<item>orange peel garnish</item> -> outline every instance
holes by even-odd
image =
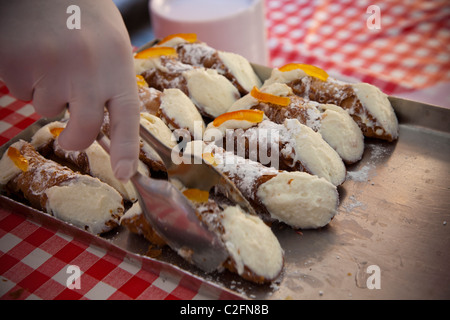
[[[215,160],[213,153],[212,152],[210,153],[203,153],[202,156],[203,159],[210,164],[214,166],[217,166],[218,164]]]
[[[178,33],[174,34],[167,36],[161,40],[158,44],[159,45],[165,43],[174,38],[181,38],[188,42],[192,43],[197,41],[197,34],[193,33]]]
[[[20,152],[17,148],[11,147],[8,150],[7,154],[10,159],[12,160],[16,167],[17,167],[24,172],[26,172],[28,169],[28,161]]]
[[[258,123],[262,121],[264,117],[264,112],[260,110],[254,110],[250,109],[252,110],[241,110],[225,113],[219,116],[214,119],[213,124],[215,127],[219,127],[222,124],[227,121],[232,120],[246,121],[254,123]]]
[[[190,201],[204,203],[202,202],[207,202],[209,198],[209,192],[198,189],[192,189],[194,188],[190,189],[187,189],[183,191],[183,195],[185,195]]]
[[[142,75],[136,75],[136,81],[138,86],[141,87],[148,87],[148,83],[147,83]]]
[[[312,65],[295,63],[289,63],[279,68],[279,70],[283,72],[299,69],[303,70],[307,75],[311,76],[323,81],[326,81],[328,77],[328,74],[322,69],[318,67]]]
[[[262,92],[255,86],[253,88],[250,93],[252,97],[256,98],[258,101],[268,103],[274,104],[282,106],[288,106],[290,103],[290,98],[288,97],[284,97],[278,96],[271,94]]]
[[[135,58],[138,59],[146,59],[158,57],[163,56],[177,56],[177,53],[175,49],[176,48],[161,46],[157,47],[151,47],[137,53],[136,52]]]
[[[52,128],[51,127],[50,132],[54,137],[58,137],[60,134],[64,129],[63,127],[54,127],[56,128]]]

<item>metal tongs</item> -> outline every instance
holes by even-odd
[[[134,176],[130,179],[137,192],[140,206],[147,220],[158,234],[172,249],[204,271],[211,272],[215,270],[229,257],[222,242],[215,233],[210,230],[197,216],[194,208],[191,203],[174,184],[168,181],[150,178],[137,172]],[[197,159],[188,163],[174,164],[171,157],[172,149],[163,144],[148,130],[140,124],[140,137],[153,148],[159,155],[166,167],[169,179],[177,179],[186,187],[209,191],[215,186],[219,184],[226,194],[227,198],[231,199],[249,212],[254,214],[254,210],[233,183],[225,176],[211,165],[202,159]],[[109,139],[101,133],[97,137],[98,142],[109,154]]]

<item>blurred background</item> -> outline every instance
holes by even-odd
[[[131,41],[134,46],[139,47],[143,45],[153,39],[154,37],[151,25],[149,10],[149,4],[148,0],[113,0],[116,5],[121,13],[128,30],[129,30]]]
[[[327,71],[331,75],[343,80],[367,82],[377,86],[386,93],[450,108],[450,28],[450,0],[418,1],[390,0],[371,1],[367,0],[265,0],[267,36],[267,42],[269,50],[269,67],[278,67],[291,62],[305,63],[315,65]],[[114,0],[122,14],[134,46],[139,47],[154,38],[151,23],[148,0]],[[379,14],[373,10],[374,4]],[[189,32],[187,29],[179,32]]]

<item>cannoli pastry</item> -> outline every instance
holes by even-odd
[[[140,112],[140,124],[146,128],[149,131],[158,139],[169,148],[174,148],[177,144],[177,140],[173,133],[165,123],[158,117],[146,112]],[[147,165],[151,172],[156,174],[165,176],[166,168],[163,162],[158,154],[151,146],[146,143],[141,139],[140,142],[140,151],[139,158],[143,163]]]
[[[210,200],[206,203],[198,206],[197,209],[201,217],[208,225],[215,224],[215,229],[221,236],[226,248],[229,253],[229,257],[224,263],[224,267],[232,272],[239,274],[244,279],[257,283],[271,282],[279,276],[283,268],[283,251],[278,240],[270,228],[259,217],[245,213],[239,206],[229,206],[222,210],[215,210],[216,204]]]
[[[166,245],[165,241],[157,234],[145,217],[140,206],[139,201],[136,201],[125,213],[120,220],[120,225],[124,226],[131,232],[142,236],[146,239],[151,243],[157,246],[162,247]]]
[[[398,139],[398,121],[392,106],[388,100],[388,96],[375,86],[365,83],[346,83],[329,77],[324,71],[312,66],[295,64],[290,64],[278,69],[274,69],[269,79],[266,80],[265,85],[277,82],[285,83],[290,87],[296,95],[325,104],[334,104],[346,110],[353,118],[359,126],[366,137],[378,138],[383,140],[392,141]]]
[[[131,182],[125,183],[120,182],[114,175],[113,171],[110,164],[110,156],[95,140],[87,149],[80,151],[68,151],[61,148],[58,142],[57,138],[61,131],[65,129],[66,123],[59,121],[54,121],[42,127],[32,136],[31,143],[35,149],[46,157],[55,156],[71,166],[73,169],[97,178],[115,188],[122,196],[125,200],[133,202],[137,200],[136,192]],[[148,169],[141,163],[139,163],[138,171],[147,176],[149,175]]]
[[[259,110],[242,110],[224,114],[217,118],[209,124],[203,138],[206,143],[213,141],[216,145],[222,146],[225,150],[233,152],[238,155],[261,163],[267,166],[287,171],[303,171],[326,179],[336,186],[341,184],[345,181],[346,169],[342,160],[335,150],[327,143],[323,139],[321,135],[310,128],[302,124],[297,119],[286,119],[282,124],[278,124],[268,119],[263,119],[264,113]]]
[[[76,172],[51,160],[45,158],[37,152],[31,144],[23,140],[19,140],[8,148],[0,161],[0,184],[10,193],[27,200],[32,207],[36,208],[94,234],[100,234],[111,230],[119,224],[119,220],[124,211],[123,200],[120,194],[112,187],[96,178]]]
[[[167,125],[158,117],[143,110],[140,114],[140,123],[158,138],[162,142],[169,147],[172,148],[176,145],[177,140]],[[155,150],[141,139],[140,141],[139,160],[146,166],[149,171],[149,175],[155,177],[161,177],[166,178],[166,169],[164,164],[160,157]],[[106,109],[101,131],[106,135],[109,137],[109,114]]]
[[[362,157],[364,150],[364,137],[360,128],[349,114],[343,109],[334,105],[328,104],[321,104],[317,102],[308,100],[295,95],[290,87],[282,83],[274,83],[263,86],[260,91],[256,88],[233,104],[229,111],[252,109],[262,110],[269,119],[277,123],[281,124],[287,119],[296,119],[301,123],[320,133],[325,141],[335,150],[346,164],[351,164],[359,161]]]
[[[148,87],[147,83],[138,84],[140,102],[141,104],[141,112],[147,112],[161,118],[168,127],[173,131],[187,130],[192,139],[201,139],[205,128],[204,120],[191,100],[180,90],[175,88],[171,89],[166,89],[162,92],[154,88]]]
[[[232,181],[254,208],[259,217],[264,221],[268,223],[279,221],[296,229],[315,229],[327,225],[336,214],[339,200],[337,189],[333,184],[323,178],[303,172],[292,172],[282,171],[267,167],[258,162],[243,158],[213,144],[207,144],[201,141],[192,141],[186,148],[186,152],[201,150],[204,159],[210,161],[218,170],[222,172]],[[216,190],[217,194],[222,194],[223,190],[217,185]],[[202,144],[199,149],[195,144]]]
[[[149,86],[162,91],[165,89],[176,88],[184,92],[192,101],[203,117],[213,118],[227,111],[230,107],[240,96],[239,92],[229,80],[215,70],[191,66],[183,63],[173,57],[164,55],[144,59],[140,59],[138,55],[135,60],[144,62],[137,66],[136,72],[144,77]],[[164,47],[153,47],[146,50],[157,49],[166,48]],[[168,49],[176,50],[169,47]]]
[[[174,47],[177,51],[179,60],[186,64],[216,70],[227,78],[237,88],[241,95],[247,94],[255,86],[260,87],[262,83],[247,59],[238,54],[217,50],[207,45],[206,43],[197,41],[195,34],[187,34],[187,38],[184,34],[176,35],[177,34],[167,37],[171,39],[161,41],[157,46],[163,46]]]
[[[283,251],[277,239],[269,227],[258,217],[247,214],[238,206],[222,206],[209,197],[209,193],[195,189],[180,188],[192,204],[198,216],[210,230],[217,233],[229,255],[228,258],[218,270],[225,268],[247,280],[257,283],[263,283],[272,281],[278,277],[283,267]],[[125,226],[132,232],[142,235],[153,244],[160,246],[165,246],[164,240],[160,238],[150,225],[145,219],[138,202],[121,218],[121,224]]]

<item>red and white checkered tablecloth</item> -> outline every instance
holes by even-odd
[[[202,292],[202,284],[199,280],[194,287],[191,282],[187,289],[184,277],[179,277],[162,272],[158,274],[144,270],[141,265],[130,262],[109,253],[102,248],[80,242],[67,234],[56,232],[26,219],[22,216],[0,209],[0,299],[55,299],[66,300],[91,299],[100,300],[145,299],[184,300],[221,298],[220,295],[212,296],[210,292]],[[71,276],[77,276],[70,266],[76,266],[80,269],[79,288],[69,288],[67,283]]]
[[[449,107],[450,73],[450,5],[447,0],[419,1],[385,0],[381,1],[321,0],[266,0],[266,8],[270,65],[276,68],[292,61],[316,65],[328,71],[331,75],[371,83],[379,87],[388,94],[404,96]],[[151,272],[138,263],[111,254],[107,251],[94,245],[87,245],[63,233],[55,231],[10,210],[0,208],[0,299],[226,299],[231,297],[224,292],[212,293],[199,282],[194,286],[181,276],[160,272]],[[0,82],[0,146],[5,143],[39,119],[33,108],[32,103],[20,101],[11,96],[6,86]],[[81,272],[80,290],[67,288],[68,265],[78,265]],[[366,11],[370,5],[377,5],[380,10],[380,28],[371,30],[366,23],[371,14]]]
[[[450,4],[449,0],[417,1],[389,0],[372,1],[363,0],[266,0],[266,7],[269,49],[271,56],[271,67],[278,67],[291,62],[307,63],[320,67],[332,75],[370,83],[377,86],[387,94],[415,98],[420,101],[450,107],[449,91],[450,87]],[[370,9],[372,5],[376,6],[379,13],[379,29],[373,27],[375,12]]]

